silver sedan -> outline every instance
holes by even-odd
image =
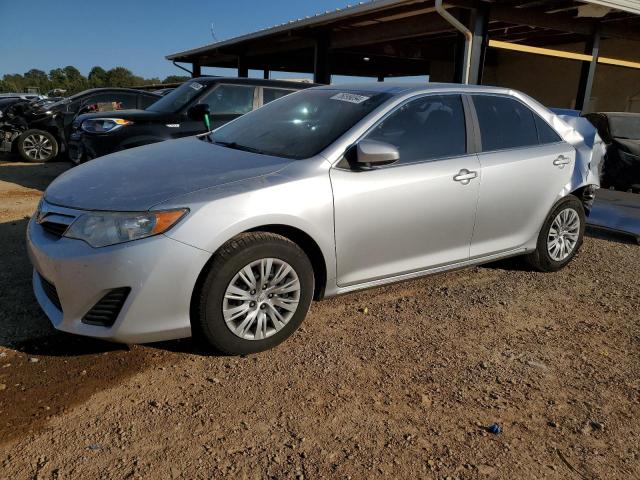
[[[451,85],[365,84],[313,88],[279,99],[208,134],[122,151],[70,170],[51,183],[28,227],[28,248],[34,268],[33,282],[36,298],[57,329],[126,343],[159,341],[193,335],[226,354],[245,354],[273,347],[293,333],[305,317],[312,300],[522,254],[536,270],[555,271],[568,264],[581,246],[588,211],[599,181],[598,171],[603,151],[597,134],[589,143],[579,131],[524,94],[508,89]]]

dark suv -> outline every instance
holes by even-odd
[[[1,135],[3,141],[0,151],[8,151],[17,150],[25,160],[33,162],[47,162],[67,149],[67,140],[70,133],[73,120],[77,115],[88,112],[97,112],[136,108],[144,109],[162,97],[152,92],[123,88],[97,88],[87,90],[53,103],[34,102],[23,108],[6,112],[2,119]]]
[[[78,163],[121,150],[171,139],[193,135],[205,132],[206,128],[203,118],[203,106],[207,106],[210,113],[210,128],[214,129],[271,101],[298,90],[315,86],[311,83],[243,78],[202,77],[189,80],[162,98],[145,110],[131,110],[85,114],[75,118],[69,144],[71,160]]]

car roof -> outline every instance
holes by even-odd
[[[226,77],[207,76],[203,77],[197,77],[186,81],[196,81],[203,84],[226,83],[249,85],[301,89],[313,87],[320,85],[315,83],[290,80],[279,80],[263,79],[234,77]]]
[[[95,88],[89,89],[79,92],[73,96],[89,94],[104,92],[118,91],[125,92],[129,92],[138,94],[140,93],[144,93],[152,95],[157,95],[152,92],[138,89],[127,88],[123,87],[103,87],[101,88]]]
[[[316,89],[322,89],[352,91],[381,92],[379,93],[402,94],[417,92],[436,92],[440,91],[445,92],[473,92],[511,94],[514,90],[509,88],[489,86],[469,85],[454,83],[435,83],[390,81],[378,82],[372,81],[370,82],[358,82],[352,83],[334,84],[316,87]]]

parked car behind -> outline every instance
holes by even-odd
[[[105,112],[80,115],[74,122],[70,142],[70,157],[74,162],[79,163],[114,152],[134,147],[201,133],[206,130],[201,111],[194,107],[198,105],[207,105],[211,114],[211,128],[216,128],[273,100],[298,90],[308,88],[314,84],[298,82],[241,78],[203,77],[185,82],[145,110],[130,110],[118,112]]]
[[[19,103],[29,103],[31,100],[24,99],[19,97],[2,97],[0,100],[0,119],[2,119],[6,110],[10,107]]]
[[[600,135],[608,145],[603,170],[602,187],[607,188],[613,188],[617,190],[630,190],[636,193],[640,193],[640,113],[618,112],[595,112],[584,116],[597,128]]]
[[[299,327],[312,300],[522,254],[536,270],[557,271],[569,263],[580,247],[601,157],[584,147],[580,134],[530,97],[509,89],[476,86],[391,84],[386,82],[312,88],[277,100],[210,133],[129,150],[93,161],[62,174],[50,185],[28,227],[28,251],[34,267],[33,285],[37,299],[57,329],[124,342],[149,342],[193,335],[225,353],[242,354],[260,351],[280,343]]]
[[[5,112],[0,130],[3,136],[3,141],[1,151],[9,151],[16,149],[25,160],[35,162],[44,162],[54,159],[59,153],[67,151],[67,140],[70,133],[73,120],[77,115],[91,111],[96,112],[135,108],[146,108],[162,96],[148,92],[123,88],[99,88],[87,90],[54,103],[35,104],[30,108],[12,113],[10,109]]]

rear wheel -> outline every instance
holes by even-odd
[[[558,202],[545,221],[538,238],[537,249],[526,257],[530,265],[538,270],[548,272],[559,270],[568,264],[576,254],[582,244],[585,228],[585,215],[583,206],[579,199],[571,195]]]
[[[18,139],[18,150],[23,159],[30,162],[46,162],[51,160],[57,156],[59,148],[58,142],[52,134],[43,130],[31,129],[22,133]]]
[[[198,310],[192,322],[195,336],[224,354],[245,354],[258,352],[274,347],[283,341],[295,331],[306,315],[312,299],[314,288],[313,270],[308,258],[298,245],[279,235],[268,233],[258,232],[243,234],[230,241],[220,249],[214,258],[200,292]]]

